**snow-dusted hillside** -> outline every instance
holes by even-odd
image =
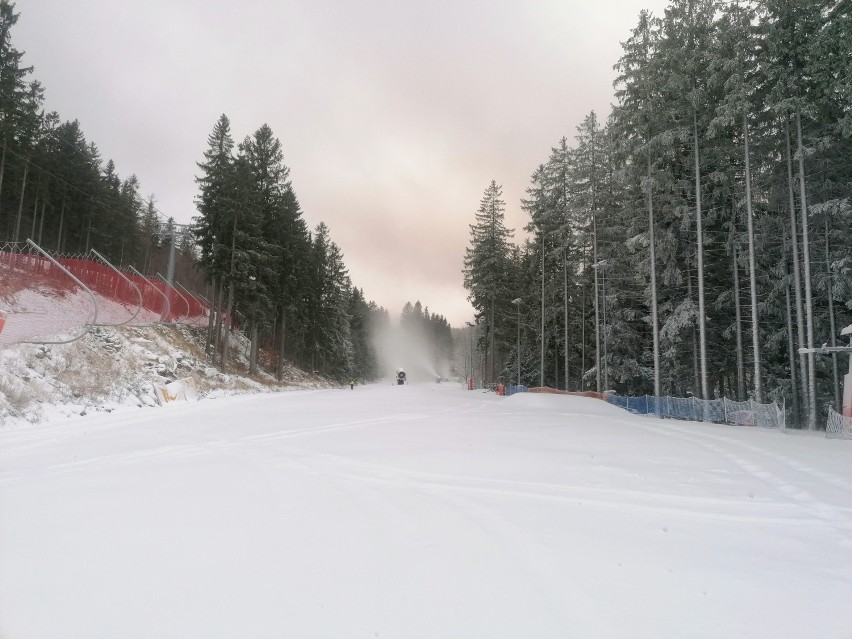
[[[120,408],[111,414],[0,428],[0,636],[12,639],[241,637],[544,638],[850,638],[852,623],[852,442],[751,428],[659,420],[631,415],[595,399],[525,394],[508,397],[464,391],[456,384],[386,385],[229,397],[146,410]]]
[[[203,351],[204,329],[179,325],[154,325],[145,327],[95,327],[83,338],[69,344],[18,344],[0,348],[0,427],[20,421],[37,422],[57,416],[74,416],[101,411],[110,411],[122,406],[141,407],[157,405],[152,385],[190,377],[202,398],[238,393],[331,386],[328,382],[289,366],[285,370],[284,382],[279,384],[269,375],[261,375],[253,379],[247,377],[243,350],[236,345],[231,351],[234,374],[223,375],[205,363]],[[60,341],[65,335],[51,336],[51,341]],[[76,328],[67,335],[79,335],[81,330]]]

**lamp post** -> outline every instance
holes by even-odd
[[[517,384],[519,387],[521,384],[521,371],[520,348],[520,306],[522,302],[522,298],[515,298],[511,303],[516,306],[517,310],[517,351],[516,355],[517,359],[517,367],[518,371]]]
[[[474,324],[470,322],[466,322],[466,326],[468,327],[470,346],[469,357],[469,374],[467,383],[469,388],[470,384],[470,380],[474,379],[473,339],[473,332]]]
[[[608,381],[607,339],[606,324],[606,302],[605,279],[605,269],[607,265],[607,260],[600,260],[594,264],[595,270],[601,272],[601,280],[602,290],[601,294],[602,302],[601,306],[602,314],[603,352],[603,365],[604,391],[609,388]]]

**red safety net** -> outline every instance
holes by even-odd
[[[178,290],[161,279],[148,278],[128,273],[119,273],[110,266],[102,262],[80,257],[55,257],[58,263],[93,292],[97,305],[97,319],[95,319],[92,298],[66,273],[48,258],[25,247],[7,245],[0,252],[0,310],[7,313],[6,325],[0,334],[0,344],[30,340],[39,336],[49,335],[94,322],[100,324],[144,324],[156,322],[176,322],[203,325],[209,316],[209,306],[196,296]]]

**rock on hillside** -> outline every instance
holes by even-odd
[[[62,415],[72,417],[98,411],[111,411],[120,407],[157,407],[152,384],[190,378],[200,399],[232,394],[326,387],[333,386],[331,382],[288,365],[284,372],[284,381],[280,383],[267,373],[248,377],[244,348],[237,342],[232,340],[228,374],[223,374],[207,364],[203,349],[207,329],[178,325],[153,325],[149,326],[95,327],[84,337],[69,344],[18,344],[0,348],[0,426],[23,422],[39,422]]]

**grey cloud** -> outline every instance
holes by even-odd
[[[461,263],[480,196],[492,178],[504,186],[508,225],[519,231],[527,221],[519,206],[530,176],[563,134],[572,138],[576,124],[593,108],[604,116],[612,99],[612,68],[642,6],[630,0],[525,2],[461,0],[431,2],[296,0],[286,2],[203,0],[94,0],[64,1],[18,0],[21,19],[12,37],[47,88],[47,106],[68,119],[79,119],[88,138],[98,144],[104,158],[114,158],[121,175],[138,174],[144,194],[154,192],[163,212],[187,223],[194,214],[195,172],[208,134],[219,113],[228,113],[238,140],[267,121],[282,141],[293,183],[311,227],[324,220],[344,252],[356,286],[396,314],[405,301],[419,299],[458,325],[472,316],[462,284]],[[643,3],[660,13],[664,0]]]

